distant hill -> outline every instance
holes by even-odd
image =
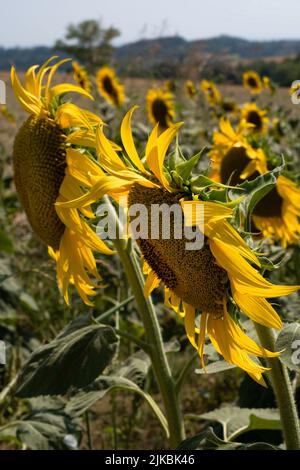
[[[298,64],[300,55],[300,40],[252,41],[234,37],[224,35],[212,38],[188,41],[181,37],[177,36],[152,39],[144,39],[115,48],[113,59],[118,71],[125,75],[134,76],[149,76],[162,78],[169,77],[198,77],[199,73],[220,81],[224,80],[236,82],[241,70],[246,67],[253,66],[259,70],[268,73],[268,66],[283,85],[287,68],[293,68],[292,77],[288,76],[288,80],[298,74],[299,70]],[[13,63],[20,69],[27,69],[31,64],[41,63],[55,53],[50,47],[41,46],[32,48],[0,48],[0,70],[9,70]],[[66,56],[58,52],[61,57]]]

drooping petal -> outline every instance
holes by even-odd
[[[282,327],[282,321],[277,313],[268,301],[263,298],[259,298],[252,296],[248,294],[242,294],[234,289],[233,295],[234,299],[237,304],[246,315],[254,321],[258,323],[267,327],[279,329],[283,328]]]
[[[143,164],[140,159],[134,143],[131,127],[131,120],[133,112],[139,107],[135,105],[132,109],[127,112],[122,122],[121,127],[121,138],[126,152],[131,161],[135,166],[139,170],[143,173],[147,173],[145,169]]]

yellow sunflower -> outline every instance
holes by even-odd
[[[96,75],[96,83],[98,90],[101,95],[106,101],[112,105],[117,107],[121,107],[125,101],[124,86],[120,84],[115,72],[112,68],[106,66],[99,69]]]
[[[248,71],[243,74],[243,84],[245,88],[253,94],[260,94],[262,91],[262,82],[260,76],[254,71]]]
[[[284,247],[288,245],[299,243],[300,233],[300,225],[299,221],[300,213],[300,190],[293,181],[281,175],[277,180],[276,187],[269,192],[254,208],[253,219],[256,228],[262,232],[263,236],[271,241],[279,239]]]
[[[34,232],[48,247],[50,255],[56,260],[58,281],[67,303],[69,302],[68,287],[70,283],[75,285],[84,302],[91,305],[88,296],[95,296],[96,281],[100,279],[93,254],[94,250],[108,254],[112,251],[98,238],[86,220],[94,217],[89,205],[81,210],[59,208],[55,208],[55,202],[71,200],[84,194],[83,186],[77,176],[78,172],[85,174],[85,187],[94,185],[93,174],[97,168],[97,176],[101,170],[97,164],[91,160],[81,146],[95,147],[94,131],[93,127],[102,123],[101,119],[89,111],[80,108],[69,102],[63,102],[62,97],[65,93],[74,92],[91,99],[93,98],[81,87],[66,83],[51,86],[52,79],[57,70],[66,60],[50,65],[55,58],[51,58],[40,67],[36,66],[30,67],[25,75],[24,86],[20,82],[14,67],[11,71],[11,79],[14,92],[21,106],[30,115],[20,128],[15,138],[13,153],[15,183],[19,198]]]
[[[241,183],[247,179],[250,180],[268,171],[266,155],[261,148],[254,149],[247,141],[241,132],[235,131],[228,120],[222,119],[220,122],[220,130],[215,132],[213,136],[213,146],[210,152],[211,164],[212,167],[210,176],[213,180],[226,184],[229,180],[231,185],[236,185]],[[253,232],[256,229],[261,231],[263,236],[271,241],[280,241],[283,246],[299,242],[300,228],[299,220],[300,212],[300,191],[294,182],[284,176],[279,176],[275,187],[255,206],[252,218],[254,223]]]
[[[89,93],[91,92],[91,84],[88,73],[87,73],[86,69],[77,62],[73,60],[72,64],[73,72],[74,79],[78,85],[82,87],[83,89]]]
[[[147,94],[146,99],[146,104],[149,121],[154,125],[158,123],[161,130],[164,130],[171,126],[176,116],[175,111],[173,96],[171,93],[167,92],[162,89],[150,89]]]
[[[175,92],[177,87],[176,82],[174,79],[170,79],[166,80],[164,84],[164,88],[168,91],[172,93]]]
[[[266,159],[262,149],[254,149],[248,142],[244,134],[247,129],[244,125],[234,130],[229,120],[221,117],[219,124],[219,130],[213,132],[213,146],[209,153],[211,161],[211,170],[210,177],[216,181],[226,184],[230,181],[230,185],[236,185],[241,183],[255,173],[265,174],[267,171]]]
[[[268,119],[266,115],[266,111],[260,108],[254,103],[245,103],[241,109],[241,119],[242,123],[246,123],[248,126],[250,132],[258,133],[263,134],[267,132]]]
[[[215,84],[211,81],[206,80],[202,80],[200,83],[200,88],[204,94],[207,101],[211,106],[215,106],[220,103],[222,98],[219,90]]]
[[[193,81],[192,80],[188,80],[185,82],[185,86],[186,92],[189,98],[193,99],[196,95],[197,94],[197,90],[195,85]]]
[[[241,311],[255,321],[268,327],[281,328],[282,324],[277,313],[266,299],[289,294],[299,287],[275,286],[265,279],[257,272],[260,265],[259,260],[239,234],[230,224],[233,213],[233,209],[224,204],[209,201],[193,200],[174,183],[164,163],[167,151],[181,124],[174,124],[158,136],[158,125],[151,132],[145,149],[145,163],[142,163],[135,146],[131,129],[131,119],[134,108],[126,114],[121,127],[121,136],[126,155],[124,159],[117,153],[104,134],[102,125],[97,129],[96,142],[99,162],[107,175],[101,176],[89,193],[73,201],[60,204],[64,208],[86,207],[93,201],[106,195],[127,194],[128,208],[134,204],[141,204],[148,209],[150,226],[153,205],[165,204],[170,207],[178,203],[187,226],[202,226],[196,209],[201,206],[204,211],[204,246],[197,250],[186,250],[185,239],[175,237],[171,226],[169,239],[163,238],[160,231],[159,236],[138,239],[138,243],[144,259],[144,270],[147,275],[145,286],[146,297],[162,282],[165,287],[165,300],[167,305],[173,308],[184,321],[187,335],[192,345],[198,350],[203,365],[203,354],[206,332],[217,350],[227,361],[240,367],[261,384],[265,384],[262,375],[265,369],[249,356],[275,357],[277,353],[271,352],[257,345],[255,341],[249,338],[228,311],[229,299],[232,298]]]
[[[269,92],[272,96],[274,94],[276,90],[276,86],[268,76],[263,76],[262,78],[262,82],[264,86]]]

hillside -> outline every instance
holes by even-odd
[[[300,40],[252,41],[234,37],[223,35],[213,38],[188,41],[181,37],[177,36],[152,39],[144,39],[115,48],[113,59],[119,72],[129,76],[178,77],[184,77],[188,75],[192,77],[198,76],[200,68],[207,75],[222,80],[236,81],[236,71],[250,64],[256,68],[266,73],[265,64],[270,63],[269,67],[274,73],[280,82],[284,79],[286,67],[281,64],[289,60],[288,67],[293,69],[292,77],[287,78],[298,78],[298,62],[297,57],[300,53]],[[16,48],[6,49],[0,46],[0,70],[9,70],[12,64],[16,65],[19,69],[25,69],[34,63],[41,63],[54,53],[53,49],[43,46],[31,48]],[[61,57],[65,55],[57,52]]]

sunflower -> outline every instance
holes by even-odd
[[[219,90],[215,84],[211,81],[206,80],[202,80],[200,83],[200,88],[204,94],[207,101],[211,106],[214,106],[220,103],[222,98],[221,99],[221,94]]]
[[[267,171],[266,159],[262,149],[254,149],[248,142],[245,136],[247,127],[243,125],[234,130],[229,120],[221,117],[219,124],[220,129],[213,132],[213,146],[209,153],[211,161],[211,170],[210,177],[214,180],[225,184],[230,181],[231,186],[241,183],[255,173],[265,174]]]
[[[260,174],[268,172],[266,155],[261,148],[254,149],[247,141],[241,132],[234,130],[228,120],[220,119],[220,131],[216,131],[213,136],[213,146],[210,152],[210,156],[212,164],[212,168],[210,176],[213,180],[226,184],[229,180],[231,185],[236,185],[241,183],[247,179],[252,180]],[[261,199],[254,209],[252,218],[254,226],[253,229],[260,230],[263,236],[271,241],[280,241],[284,247],[299,242],[300,226],[298,219],[300,215],[300,192],[295,183],[286,177],[281,175],[277,178],[276,186],[265,196]]]
[[[164,84],[164,88],[169,92],[171,93],[175,92],[177,87],[176,82],[174,79],[170,79],[166,80]]]
[[[196,95],[197,94],[197,90],[193,81],[192,80],[188,80],[185,82],[185,86],[186,92],[189,98],[193,99]]]
[[[101,95],[106,101],[112,105],[117,107],[121,107],[125,101],[124,86],[120,84],[115,72],[112,68],[106,66],[99,69],[96,75],[96,83],[98,90]]]
[[[276,86],[271,79],[267,76],[263,76],[262,78],[262,82],[264,86],[269,92],[272,96],[274,94],[276,90]]]
[[[95,296],[96,281],[100,279],[93,254],[94,250],[108,254],[112,253],[97,236],[86,221],[94,217],[89,206],[80,211],[75,208],[68,210],[54,207],[57,201],[68,201],[85,193],[77,176],[78,171],[85,173],[85,187],[94,184],[93,175],[94,167],[100,168],[89,158],[82,145],[90,147],[96,146],[93,127],[102,122],[99,117],[69,102],[62,102],[62,96],[71,91],[92,99],[88,92],[81,87],[66,83],[51,86],[52,79],[57,70],[66,60],[50,65],[55,58],[51,58],[40,67],[36,66],[30,67],[25,75],[24,86],[20,83],[14,67],[11,71],[12,87],[21,107],[30,115],[20,128],[15,138],[13,153],[15,183],[19,198],[34,232],[48,247],[49,254],[56,260],[58,283],[63,292],[65,300],[69,304],[68,287],[70,283],[75,285],[84,302],[91,305],[88,296]]]
[[[91,83],[88,74],[86,70],[83,66],[79,65],[79,63],[75,61],[72,62],[73,73],[74,79],[78,85],[82,87],[83,89],[89,93],[91,92]]]
[[[298,243],[300,235],[300,225],[299,221],[300,213],[300,191],[294,182],[282,175],[277,178],[276,186],[255,206],[253,214],[253,221],[256,228],[260,230],[265,238],[272,240],[281,240],[282,245],[285,246]]]
[[[273,357],[278,355],[257,345],[255,341],[249,338],[229,312],[230,299],[250,318],[263,325],[279,329],[282,325],[279,316],[266,299],[291,293],[298,287],[276,286],[265,279],[259,273],[260,261],[243,239],[230,223],[234,210],[225,204],[194,199],[175,184],[164,162],[167,151],[181,124],[174,124],[158,136],[158,125],[151,132],[145,149],[145,163],[142,163],[135,146],[131,129],[131,119],[134,108],[126,114],[121,126],[121,138],[127,155],[124,159],[117,153],[104,134],[102,125],[96,130],[96,142],[98,157],[105,175],[101,176],[89,193],[71,202],[59,204],[64,208],[86,207],[94,200],[105,195],[127,194],[128,208],[134,204],[142,204],[151,215],[148,222],[151,226],[152,209],[153,205],[165,204],[170,207],[175,204],[179,205],[187,226],[202,226],[198,216],[197,206],[204,210],[204,244],[201,249],[188,251],[185,246],[185,239],[175,237],[171,226],[169,240],[161,236],[162,221],[159,222],[160,232],[158,236],[137,240],[144,260],[144,271],[147,276],[145,287],[145,297],[162,283],[165,290],[165,302],[184,320],[187,336],[194,347],[198,350],[203,365],[203,355],[206,332],[217,350],[227,361],[240,367],[261,384],[265,384],[262,375],[265,369],[249,356]]]
[[[154,125],[158,123],[161,130],[164,130],[171,126],[175,118],[175,110],[173,98],[172,94],[161,89],[150,89],[147,94],[146,98],[146,102],[148,117],[150,122]]]
[[[243,74],[243,84],[245,88],[249,90],[252,94],[260,94],[262,91],[262,82],[260,76],[254,71],[248,71]]]
[[[262,134],[266,133],[267,129],[268,119],[266,115],[266,111],[261,109],[254,103],[245,103],[241,109],[241,121],[247,124],[252,126],[250,127],[248,126],[250,132],[253,132]]]
[[[235,102],[235,101],[228,99],[224,98],[226,99],[222,99],[221,104],[221,108],[225,114],[236,114],[238,110],[237,105]]]

